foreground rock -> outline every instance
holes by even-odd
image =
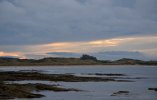
[[[157,91],[157,88],[148,88],[148,90],[152,90]]]
[[[68,89],[56,86],[57,85],[53,85],[39,84],[40,83],[34,84],[9,84],[1,83],[0,86],[0,100],[8,99],[21,98],[39,98],[44,97],[44,95],[32,93],[34,91],[43,91],[45,90],[58,92],[67,91],[81,91],[76,89],[70,88]]]
[[[9,71],[7,72],[0,72],[0,81],[15,81],[30,80],[39,80],[54,81],[70,82],[106,82],[110,81],[115,82],[132,82],[131,80],[121,79],[119,80],[115,78],[111,77],[90,77],[78,76],[67,74],[46,74],[35,72],[19,72]]]
[[[87,73],[87,75],[91,75],[104,76],[128,76],[124,74],[119,74],[109,73]],[[84,74],[83,72],[82,74]]]
[[[40,83],[34,84],[6,84],[5,81],[15,81],[32,80],[50,81],[59,82],[132,82],[132,81],[124,79],[125,80],[119,80],[115,78],[111,77],[89,77],[77,76],[69,74],[48,74],[40,73],[36,71],[31,72],[27,71],[9,71],[5,72],[0,72],[0,100],[8,99],[21,98],[40,98],[45,96],[41,94],[36,94],[32,92],[35,91],[43,91],[45,90],[58,92],[63,91],[65,92],[70,91],[79,91],[81,90],[73,89],[68,89],[64,88],[54,85],[38,84]]]
[[[114,93],[110,96],[118,96],[125,95],[129,95],[129,91],[119,91]]]

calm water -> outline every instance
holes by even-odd
[[[41,67],[2,67],[1,66],[0,71],[9,71],[28,70],[38,70],[44,73],[60,74],[61,73],[71,73],[76,75],[80,75],[90,73],[115,73],[126,74],[130,76],[128,77],[145,77],[142,79],[134,79],[135,82],[60,82],[40,81],[22,81],[17,83],[36,83],[55,84],[59,84],[63,86],[64,87],[71,88],[75,88],[83,90],[87,90],[86,91],[80,92],[57,92],[45,91],[39,92],[47,97],[42,98],[32,99],[13,99],[16,100],[157,100],[157,92],[148,90],[148,88],[154,87],[157,88],[157,66],[140,66],[136,65],[132,66],[119,66],[115,65],[117,66],[58,66],[54,67],[48,66],[50,67],[45,66]],[[129,91],[130,93],[129,95],[109,96],[113,93],[118,91]]]

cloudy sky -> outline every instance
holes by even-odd
[[[148,59],[156,59],[157,57],[157,0],[0,0],[0,56],[14,56],[22,58],[31,58],[53,56],[53,52],[91,53],[104,54],[108,53],[114,56],[114,52],[127,55],[128,54],[136,53],[140,54],[144,56]]]

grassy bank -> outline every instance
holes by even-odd
[[[62,65],[138,65],[136,64],[141,65],[157,65],[157,61],[145,61],[130,59],[126,59],[126,58],[114,61],[97,60],[89,59],[72,58],[45,58],[37,60],[35,59],[26,59],[10,58],[0,58],[0,66],[45,66]]]

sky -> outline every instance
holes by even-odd
[[[0,56],[12,56],[22,58],[36,58],[60,56],[71,56],[83,54],[91,54],[98,57],[102,59],[117,59],[125,57],[129,57],[133,58],[151,60],[157,60],[157,0],[0,0]]]

